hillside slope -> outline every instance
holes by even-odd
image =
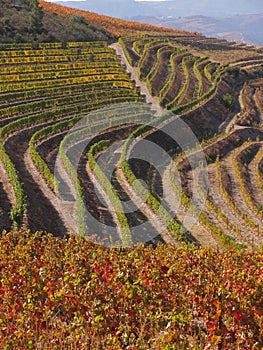
[[[110,33],[115,36],[119,36],[132,34],[144,32],[162,33],[163,32],[168,33],[179,32],[175,30],[141,23],[139,22],[121,20],[121,19],[111,17],[97,14],[97,13],[81,10],[51,3],[43,0],[39,0],[40,5],[45,11],[50,12],[54,12],[67,17],[71,16],[73,14],[77,14],[83,16],[88,22],[93,24],[100,25]],[[184,30],[180,32],[185,32]]]
[[[11,0],[1,0],[0,19],[0,42],[19,42],[41,42],[60,41],[64,42],[69,41],[85,41],[106,40],[110,40],[112,36],[106,31],[99,26],[88,22],[84,17],[72,14],[71,16],[67,17],[45,11],[40,7],[37,0],[28,1],[28,0],[15,1]]]

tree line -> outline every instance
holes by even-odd
[[[62,16],[55,13],[44,11],[41,6],[39,6],[38,0],[1,0],[0,17],[0,42],[5,43],[16,43],[31,42],[33,43],[48,42],[88,41],[104,40],[108,41],[112,38],[111,35],[98,24],[89,23],[85,18],[77,14],[73,14],[69,17]]]

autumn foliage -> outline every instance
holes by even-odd
[[[145,32],[168,33],[186,33],[185,31],[181,31],[164,28],[138,22],[128,21],[103,15],[101,15],[91,12],[68,7],[63,6],[56,4],[44,1],[45,0],[39,0],[39,3],[43,9],[47,12],[54,12],[60,15],[64,16],[69,17],[73,15],[80,15],[84,17],[89,23],[99,24],[106,30],[114,36],[120,36],[133,34],[137,32]]]
[[[263,341],[263,301],[262,297],[263,265],[263,253],[233,250],[225,252],[190,247],[174,248],[170,246],[160,245],[155,249],[150,247],[138,246],[129,250],[106,249],[77,237],[57,238],[46,234],[22,232],[3,233],[0,242],[0,344],[2,349],[156,349],[262,349]]]

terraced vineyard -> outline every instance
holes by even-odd
[[[241,49],[238,45],[216,40],[188,36],[158,37],[145,37],[140,39],[129,37],[121,39],[120,43],[129,63],[134,66],[141,80],[144,81],[152,95],[158,98],[161,105],[176,114],[192,128],[201,143],[202,149],[188,149],[184,152],[176,151],[176,146],[169,150],[174,154],[174,159],[167,167],[162,177],[164,185],[174,189],[174,196],[182,204],[177,213],[177,221],[182,223],[189,211],[199,213],[198,223],[191,226],[190,233],[199,243],[214,246],[239,244],[253,247],[261,245],[263,232],[262,221],[263,216],[262,175],[262,123],[263,119],[262,108],[262,89],[263,85],[262,72],[262,49],[245,46]],[[191,199],[197,190],[200,200],[193,203]],[[207,166],[199,165],[204,153]],[[168,139],[159,140],[163,147],[167,147]],[[210,50],[211,57],[203,56]],[[232,52],[236,52],[234,62],[232,58]],[[214,60],[217,51],[219,61]],[[172,128],[173,122],[166,128]],[[196,166],[191,166],[196,159]],[[195,54],[198,46],[199,54]],[[182,185],[181,191],[178,184]]]
[[[33,231],[42,230],[59,235],[75,232],[107,245],[130,246],[138,242],[165,242],[177,246],[184,242],[221,248],[227,246],[246,246],[252,248],[261,244],[263,236],[263,135],[262,131],[263,109],[263,50],[250,46],[242,46],[221,40],[211,39],[195,34],[176,33],[164,36],[147,34],[124,37],[110,47],[105,42],[83,43],[51,43],[32,48],[29,44],[0,45],[0,93],[1,181],[0,185],[1,207],[0,230],[23,226]],[[155,156],[159,160],[156,166],[149,143],[159,146]],[[194,219],[190,226],[188,218]]]
[[[94,133],[99,124],[103,122],[107,126],[119,125],[118,119],[132,120],[128,108],[124,104],[143,101],[121,66],[113,49],[108,48],[105,42],[93,43],[67,43],[67,47],[63,49],[60,43],[42,45],[37,49],[33,49],[27,45],[11,45],[6,49],[2,46],[1,59],[1,149],[2,172],[1,183],[1,229],[10,229],[12,225],[19,226],[24,225],[33,231],[41,229],[61,235],[70,230],[65,224],[55,196],[57,179],[53,176],[54,163],[60,142],[67,131],[85,115],[90,111],[110,105],[118,104],[122,106],[123,114],[118,116],[113,113],[110,120],[104,120],[102,113],[89,122],[90,129],[85,135]],[[147,108],[142,107],[142,114],[147,115]],[[91,193],[93,188],[87,188]],[[106,210],[105,216],[110,215]]]

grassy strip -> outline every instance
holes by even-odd
[[[119,38],[118,41],[122,48],[128,62],[131,66],[133,66],[133,62],[131,57],[126,47],[124,40],[124,38]]]
[[[263,148],[261,148],[257,153],[256,157],[255,158],[255,166],[254,168],[258,184],[261,190],[263,196],[263,182],[259,169],[259,164],[263,157]]]

